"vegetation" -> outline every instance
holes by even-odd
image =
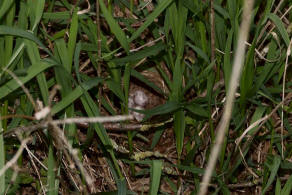
[[[75,193],[92,194],[199,194],[203,175],[209,171],[211,179],[205,174],[209,194],[266,194],[289,195],[292,189],[291,162],[292,149],[291,138],[291,94],[292,77],[290,65],[291,41],[292,2],[287,0],[269,0],[265,1],[221,0],[80,0],[1,0],[0,5],[0,149],[0,194],[28,193],[33,194],[70,194]],[[234,70],[242,74],[237,79]],[[211,158],[216,165],[212,170],[212,162]],[[218,138],[221,131],[223,140]]]

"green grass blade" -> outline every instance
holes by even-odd
[[[30,59],[32,64],[36,64],[40,62],[41,60],[39,52],[37,46],[34,42],[27,40],[25,41],[27,48],[26,50]],[[42,96],[43,102],[46,104],[44,105],[48,105],[49,95],[48,84],[47,86],[46,78],[44,72],[41,72],[41,73],[37,75],[37,79],[38,83]]]
[[[81,96],[83,95],[84,91],[86,91],[92,88],[93,87],[98,85],[101,81],[101,79],[96,78],[85,82],[78,86],[72,91],[66,95],[66,96],[62,98],[62,100],[57,103],[57,104],[53,106],[51,111],[52,115],[53,115],[59,112],[64,109],[71,104],[77,99]]]
[[[164,43],[162,42],[160,42],[152,46],[148,47],[145,48],[145,49],[135,52],[132,53],[127,56],[126,56],[122,58],[118,58],[111,60],[113,62],[117,64],[124,64],[128,62],[134,62],[142,59],[148,57],[152,56],[156,56],[158,53],[166,48]]]
[[[128,41],[124,32],[120,27],[116,21],[114,19],[109,11],[106,7],[103,1],[104,0],[99,0],[100,6],[101,9],[108,24],[112,32],[115,36],[121,45],[125,50],[128,54],[129,52],[129,45]]]
[[[131,76],[135,77],[136,78],[147,85],[148,86],[154,90],[158,93],[160,94],[164,94],[161,88],[160,89],[157,85],[150,81],[144,76],[139,72],[134,69],[132,69],[131,72]]]
[[[56,195],[58,194],[58,190],[55,185],[56,180],[55,173],[55,162],[53,149],[51,144],[49,147],[48,162],[48,173],[47,177],[48,189],[49,195]]]
[[[123,102],[125,102],[125,98],[122,90],[120,84],[112,80],[108,80],[107,79],[106,84],[113,93]]]
[[[118,193],[116,194],[120,195],[124,195],[127,194],[127,184],[125,179],[123,177],[122,179],[118,179],[117,184]]]
[[[19,80],[24,84],[26,83],[32,79],[37,75],[43,71],[55,65],[42,62],[36,64],[35,64],[34,64],[27,69],[27,75],[23,77],[19,77]],[[20,87],[16,80],[12,79],[14,80],[11,80],[4,85],[0,87],[0,91],[1,91],[0,95],[0,99],[4,98],[15,90]]]
[[[0,136],[0,170],[2,170],[2,169],[5,165],[5,147],[3,134],[1,133]],[[5,188],[5,173],[0,176],[0,194],[4,194]],[[0,131],[2,132],[3,130],[2,124],[2,120],[0,120]],[[2,112],[2,108],[0,111],[0,116],[2,115],[1,112]]]
[[[38,1],[30,3],[31,4],[31,8],[33,11],[33,16],[34,20],[30,22],[32,23],[30,24],[33,24],[31,29],[33,30],[31,31],[34,31],[38,25],[41,19],[44,9],[45,4],[45,0],[38,0]]]
[[[268,189],[274,180],[278,171],[278,170],[280,166],[281,160],[280,156],[276,155],[274,157],[273,155],[273,160],[272,164],[270,168],[270,176],[267,182],[264,186],[262,193],[263,194],[265,194]]]
[[[26,31],[23,30],[15,27],[11,27],[3,25],[0,25],[0,35],[10,35],[17,36],[34,41],[36,43],[49,54],[52,56],[53,56],[52,54],[44,45],[33,33]]]
[[[292,186],[292,175],[291,175],[286,182],[281,192],[281,195],[290,195],[291,194]]]
[[[281,183],[279,178],[277,178],[275,190],[275,195],[281,195]]]
[[[120,179],[123,178],[123,177],[116,158],[113,151],[113,147],[108,135],[105,129],[102,124],[96,123],[94,124],[94,128],[98,136],[105,147],[109,153],[114,165]],[[84,96],[81,97],[81,100],[83,105],[86,112],[89,117],[100,116],[100,112],[97,106],[93,100],[86,91],[85,93],[84,91]]]
[[[179,160],[181,157],[181,155],[184,144],[184,140],[185,122],[185,114],[183,110],[180,110],[174,113],[174,130],[176,137],[176,146]]]
[[[269,14],[268,15],[268,16],[273,22],[277,28],[280,34],[286,45],[286,47],[288,47],[290,42],[289,36],[286,29],[285,28],[283,23],[280,18],[276,15],[272,13],[271,13]]]
[[[172,0],[162,0],[164,1],[160,1],[160,2],[153,12],[149,15],[147,16],[146,21],[142,24],[144,25],[140,26],[138,30],[134,32],[129,40],[129,42],[131,42],[140,36],[140,35],[154,20],[157,17],[174,1]]]
[[[2,5],[0,9],[0,19],[2,19],[2,18],[6,13],[14,2],[15,1],[8,0],[4,0],[2,3]]]
[[[162,161],[160,160],[154,160],[153,159],[152,164],[150,172],[150,182],[151,180],[150,186],[150,190],[149,194],[151,195],[155,195],[158,194],[159,187],[160,183],[160,181],[162,170]]]
[[[145,117],[144,120],[145,120],[153,116],[157,115],[161,115],[170,113],[179,109],[181,106],[178,102],[170,101],[166,102],[165,104],[161,105],[158,106],[149,110],[144,111],[143,113],[145,113]]]
[[[185,106],[184,107],[192,113],[198,116],[199,116],[203,117],[208,118],[209,115],[207,110],[203,108],[198,104],[194,103],[191,103]]]
[[[78,29],[78,20],[77,9],[75,9],[73,13],[69,34],[68,49],[68,68],[70,71],[71,73],[72,63],[74,55],[75,48],[77,35]]]

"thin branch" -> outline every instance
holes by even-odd
[[[285,101],[292,97],[292,93],[288,94],[290,95],[287,95],[285,99],[281,102],[267,115],[260,119],[259,119],[253,123],[244,131],[240,137],[236,139],[235,144],[236,142],[236,151],[237,149],[237,148],[240,144],[242,140],[246,135],[249,131],[256,127],[257,127],[258,130],[269,118],[271,118],[272,115],[282,106],[283,109],[283,103],[284,105]]]
[[[0,132],[0,133],[4,133],[4,136],[7,137],[12,135],[16,133],[17,132],[26,132],[29,134],[39,129],[43,129],[48,128],[48,125],[51,124],[58,125],[75,123],[79,124],[90,123],[99,123],[118,122],[128,120],[132,120],[134,116],[130,115],[116,115],[116,116],[96,117],[92,117],[84,118],[86,117],[74,118],[69,118],[62,120],[53,120],[49,122],[47,121],[41,121],[40,123],[31,125],[29,126],[17,127],[4,132]],[[144,125],[142,129],[144,130],[148,127]]]
[[[16,153],[11,160],[6,163],[4,167],[0,170],[0,177],[11,167],[16,163],[18,159],[22,154],[23,150],[28,142],[32,139],[31,138],[27,138],[23,140],[22,139],[21,144],[19,148]]]
[[[282,90],[282,101],[286,100],[285,99],[285,90],[286,82],[285,84],[286,80],[286,74],[288,66],[288,59],[291,53],[291,48],[292,40],[291,38],[289,45],[287,49],[286,57],[285,66],[283,77]],[[284,143],[283,139],[284,127],[284,122],[283,124],[284,116],[284,107],[283,107],[284,105],[282,104],[281,121],[281,144],[282,148],[281,151],[282,155],[281,155],[283,160],[284,158]]]
[[[117,115],[115,116],[94,117],[86,117],[72,118],[68,118],[64,119],[56,120],[51,121],[51,124],[58,125],[64,124],[81,123],[98,123],[113,122],[117,122],[129,120],[133,120],[134,119],[132,115]]]
[[[231,76],[229,88],[227,92],[227,97],[222,118],[217,129],[217,133],[215,142],[210,155],[205,174],[204,175],[199,193],[199,195],[205,195],[207,192],[208,185],[210,181],[212,173],[214,169],[224,139],[225,133],[228,128],[231,116],[235,95],[238,85],[242,68],[243,67],[244,55],[246,46],[244,44],[248,37],[251,18],[251,14],[253,5],[253,0],[245,0],[244,3],[243,17],[241,25],[240,30],[235,57],[234,63]]]
[[[6,72],[14,79],[15,79],[15,80],[23,90],[27,96],[33,106],[33,107],[36,113],[38,110],[36,104],[32,96],[29,91],[24,85],[20,79],[12,72],[8,69],[5,68],[5,69],[2,70]]]

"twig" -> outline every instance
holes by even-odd
[[[16,163],[18,159],[21,155],[23,151],[23,150],[28,142],[32,139],[30,138],[25,138],[27,139],[23,139],[21,142],[21,144],[15,155],[11,158],[11,160],[6,163],[4,167],[0,170],[0,177],[11,167]]]
[[[100,123],[113,122],[117,122],[134,119],[132,115],[116,115],[116,116],[96,117],[89,118],[91,117],[85,118],[86,117],[78,118],[69,118],[62,120],[53,120],[49,122],[47,121],[42,121],[37,124],[34,124],[29,126],[17,127],[4,132],[0,132],[1,133],[3,133],[5,137],[11,136],[13,134],[17,132],[27,132],[28,134],[39,129],[43,129],[48,128],[49,124],[59,125],[64,124],[78,123],[82,124],[87,123]]]
[[[236,142],[236,150],[237,148],[240,144],[242,140],[250,130],[256,127],[257,127],[258,130],[273,114],[282,106],[283,106],[284,102],[288,99],[292,97],[292,96],[291,92],[289,95],[287,95],[285,99],[281,102],[267,115],[260,119],[259,119],[253,123],[244,131],[240,137],[236,139],[235,144]]]
[[[249,27],[250,25],[251,15],[253,4],[253,0],[246,0],[244,2],[243,17],[241,25],[240,30],[235,57],[234,63],[232,71],[229,88],[227,94],[226,104],[225,105],[223,115],[219,124],[218,128],[215,142],[210,155],[205,174],[204,175],[199,193],[199,195],[205,195],[207,192],[207,188],[210,181],[211,177],[213,171],[224,139],[225,133],[229,125],[230,120],[234,101],[237,88],[242,68],[242,65],[244,60],[245,44],[244,44],[248,37]]]
[[[21,118],[29,120],[36,120],[36,118],[31,116],[19,114],[10,114],[12,115],[8,115],[0,116],[0,121],[6,119],[17,118]]]
[[[285,67],[283,75],[282,92],[282,103],[285,99],[285,91],[286,74],[288,66],[288,59],[291,53],[291,48],[292,40],[291,38],[289,45],[287,49],[285,65]],[[284,105],[282,104],[281,121],[281,147],[282,145],[281,154],[283,160],[284,158],[284,143],[283,139],[284,125],[283,121],[284,119]]]
[[[87,0],[86,0],[87,4],[88,7],[86,9],[78,11],[77,14],[80,15],[90,12],[91,6],[89,1]]]
[[[42,190],[44,195],[46,194],[44,186],[40,176],[40,174],[34,161],[33,158],[30,153],[28,153],[30,158],[30,160],[37,175],[40,183],[41,187]],[[25,148],[28,149],[27,145],[25,145]]]
[[[35,159],[47,172],[48,168],[35,156],[27,146],[25,146],[25,148],[29,155]]]
[[[134,119],[132,115],[117,115],[115,116],[94,117],[85,117],[73,118],[69,118],[58,120],[54,120],[50,122],[51,124],[58,125],[64,124],[81,123],[98,123],[113,122],[117,122],[129,120],[133,120]]]
[[[15,78],[15,80],[23,90],[27,96],[33,106],[33,107],[36,113],[38,110],[36,104],[32,96],[29,91],[24,85],[20,79],[12,72],[8,69],[4,68],[3,71],[6,71],[14,80]]]
[[[51,124],[53,123],[49,124],[52,125],[52,129],[50,130],[54,131],[54,138],[57,142],[61,142],[62,145],[63,143],[63,147],[67,148],[68,151],[73,159],[75,163],[79,169],[85,180],[87,184],[90,189],[90,191],[93,191],[94,189],[94,184],[93,180],[86,170],[83,166],[78,157],[78,153],[77,150],[72,147],[65,136],[61,129],[55,124]]]

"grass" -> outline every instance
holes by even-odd
[[[248,14],[244,8],[244,1],[236,0],[183,0],[179,1],[169,0],[152,1],[132,0],[106,1],[102,0],[37,0],[24,0],[16,1],[2,0],[0,4],[0,130],[0,194],[30,193],[67,194],[75,193],[120,194],[227,194],[239,193],[288,195],[291,191],[291,117],[291,70],[290,66],[291,44],[291,3],[287,1],[256,1]],[[146,106],[131,106],[136,90],[142,90],[149,98]],[[134,119],[114,121],[110,116],[123,115],[127,116],[136,112],[145,116],[141,122]],[[106,122],[100,122],[99,116],[109,117]],[[235,73],[236,67],[242,65],[242,70]],[[73,117],[75,122],[68,122]]]

